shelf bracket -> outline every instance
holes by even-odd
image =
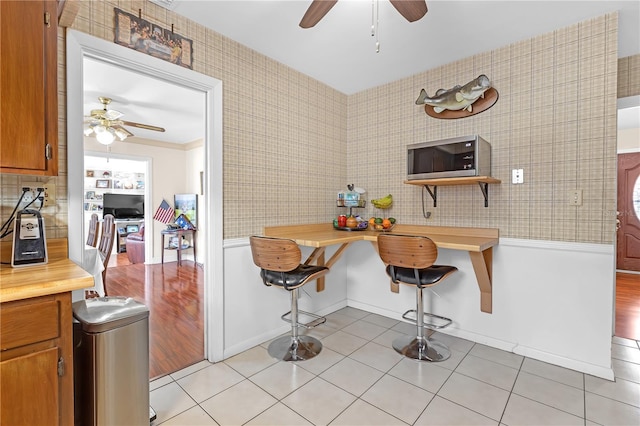
[[[479,185],[481,190],[484,197],[484,207],[488,207],[488,183],[484,182],[478,182]]]
[[[433,206],[434,208],[437,207],[437,187],[435,184],[432,191],[428,184],[423,186],[430,195],[433,200]]]

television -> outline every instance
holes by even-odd
[[[115,219],[140,219],[144,218],[144,195],[138,194],[125,194],[105,193],[103,196],[103,215],[109,214],[113,215]]]

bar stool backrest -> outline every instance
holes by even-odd
[[[411,236],[384,234],[380,234],[377,239],[379,254],[383,262],[389,265],[406,268],[423,269],[432,266],[436,260],[438,252],[437,247],[433,241],[427,237],[421,236]]]
[[[93,213],[91,216],[86,244],[93,247],[96,247],[98,241],[100,224],[99,223],[97,214]]]
[[[300,266],[301,260],[301,252],[298,246],[293,240],[258,236],[250,236],[250,242],[254,264],[259,267],[266,270],[282,272],[288,272],[293,270]]]
[[[103,216],[102,230],[98,246],[98,250],[103,260],[104,269],[102,273],[105,296],[108,295],[106,278],[107,272],[107,268],[116,235],[115,234],[115,220],[113,215],[109,214]]]

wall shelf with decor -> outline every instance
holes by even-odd
[[[487,176],[473,176],[471,177],[439,178],[432,179],[412,180],[405,180],[404,183],[414,185],[423,186],[433,199],[433,207],[437,207],[437,186],[468,185],[478,184],[484,197],[484,206],[488,208],[488,184],[500,184],[501,180]]]
[[[103,194],[108,193],[133,194],[139,194],[144,195],[146,181],[144,173],[114,170],[101,170],[85,169],[84,192],[84,208],[85,212],[102,214],[103,206]]]

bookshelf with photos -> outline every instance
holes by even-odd
[[[145,185],[145,173],[115,170],[101,170],[85,169],[84,186],[84,207],[85,215],[89,216],[93,213],[97,213],[101,218],[103,207],[103,197],[105,193],[134,194],[139,194],[144,195]]]

